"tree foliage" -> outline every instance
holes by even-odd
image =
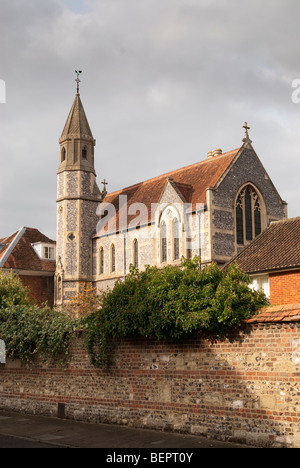
[[[28,291],[18,276],[12,272],[4,272],[0,271],[0,309],[3,308],[23,304],[29,304],[29,300]]]
[[[108,365],[108,344],[111,339],[118,337],[127,337],[142,336],[150,338],[179,340],[184,339],[197,331],[202,331],[213,336],[224,336],[228,329],[239,325],[243,319],[251,318],[261,306],[267,305],[268,301],[264,294],[253,290],[249,288],[250,278],[238,269],[237,265],[231,265],[226,273],[214,263],[200,270],[199,258],[191,260],[183,260],[181,268],[169,265],[161,270],[156,267],[146,267],[145,271],[140,272],[132,267],[126,280],[117,282],[112,290],[105,292],[103,298],[102,308],[86,317],[85,324],[85,341],[92,363],[96,366]]]
[[[81,283],[79,293],[72,297],[69,303],[62,305],[61,309],[71,316],[75,317],[80,318],[84,317],[92,313],[97,311],[102,305],[102,295],[98,293],[97,289],[90,283]]]

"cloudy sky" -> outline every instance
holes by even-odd
[[[98,185],[105,178],[109,183],[108,190],[112,191],[204,159],[209,151],[219,147],[225,152],[242,145],[244,121],[248,121],[253,146],[281,196],[289,205],[288,217],[299,216],[300,130],[300,105],[292,97],[294,80],[300,79],[300,4],[298,0],[7,0],[0,0],[0,101],[3,100],[3,82],[6,86],[6,103],[0,103],[0,237],[7,236],[22,226],[35,227],[55,239],[56,209],[56,173],[59,162],[59,138],[76,93],[75,69],[82,70],[80,94],[97,145],[95,151]]]

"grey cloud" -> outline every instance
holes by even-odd
[[[49,235],[55,236],[56,173],[59,153],[58,140],[75,94],[74,69],[82,68],[81,96],[97,144],[96,149],[96,167],[99,178],[105,177],[109,182],[108,190],[117,189],[204,158],[209,150],[220,147],[225,151],[240,146],[243,135],[242,124],[248,119],[254,147],[282,196],[289,204],[290,216],[298,215],[299,131],[299,107],[291,102],[291,80],[300,77],[297,60],[298,55],[300,3],[295,0],[252,0],[248,2],[233,0],[112,0],[95,1],[31,0],[26,2],[19,0],[1,1],[0,27],[4,41],[0,51],[1,65],[0,77],[7,82],[7,104],[0,104],[1,142],[0,235],[9,234],[23,223],[40,229]]]

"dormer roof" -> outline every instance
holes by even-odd
[[[0,239],[0,268],[18,270],[27,270],[54,273],[55,269],[55,260],[45,260],[39,256],[33,246],[33,244],[42,243],[55,247],[56,243],[40,232],[38,229],[26,227],[22,227],[18,231],[7,237]]]

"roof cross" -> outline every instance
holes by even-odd
[[[103,192],[107,193],[106,192],[106,185],[108,185],[108,182],[107,184],[106,180],[105,178],[102,182],[103,186]]]
[[[241,141],[245,142],[249,141],[251,144],[251,141],[249,137],[248,130],[250,130],[250,128],[247,123],[246,121],[243,127],[245,130],[245,136],[243,140]]]

